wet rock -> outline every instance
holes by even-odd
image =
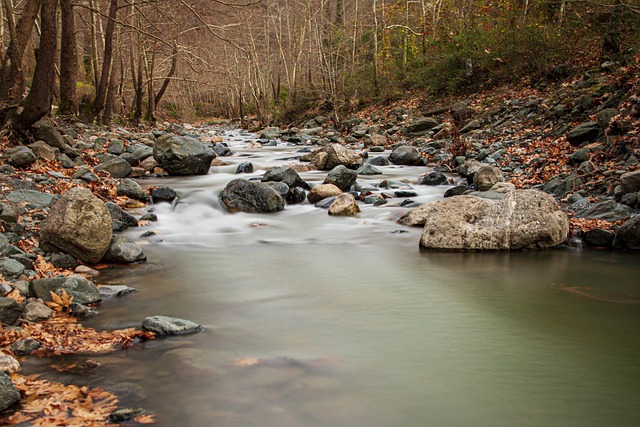
[[[232,150],[225,144],[220,142],[216,142],[213,147],[213,150],[217,156],[221,157],[225,157],[230,156],[234,154]]]
[[[595,141],[598,137],[602,131],[601,127],[599,126],[597,122],[592,121],[588,121],[580,124],[569,132],[566,137],[568,142],[573,146],[577,147],[584,143],[591,142]]]
[[[120,206],[115,203],[111,202],[106,202],[105,205],[107,208],[112,221],[112,229],[114,230],[121,231],[129,227],[133,227],[137,226],[137,219],[127,212],[123,210]]]
[[[389,161],[386,157],[380,156],[375,156],[377,157],[373,157],[366,160],[365,164],[368,164],[374,166],[387,166],[391,163]]]
[[[362,160],[358,153],[341,145],[336,143],[332,143],[308,155],[302,157],[301,160],[311,161],[319,170],[330,170],[339,165],[343,165],[352,168],[360,164]]]
[[[365,204],[371,204],[375,206],[379,206],[383,205],[387,203],[387,200],[380,194],[375,193],[373,194],[367,195],[363,200]]]
[[[26,203],[37,209],[39,209],[52,206],[56,200],[56,196],[51,194],[33,190],[15,190],[8,194],[7,199],[8,200],[17,204]]]
[[[68,253],[85,262],[94,263],[100,261],[109,247],[112,235],[112,221],[106,205],[89,190],[81,187],[76,187],[64,194],[61,199],[52,206],[48,215],[41,225],[40,238],[40,247],[47,252],[56,252],[60,250]]]
[[[486,191],[492,188],[496,183],[503,182],[505,179],[500,169],[492,166],[482,166],[477,172],[474,176],[473,179],[474,184],[479,191]]]
[[[424,221],[424,228],[420,243],[420,248],[444,250],[492,250],[542,249],[560,245],[567,239],[569,231],[569,220],[552,196],[536,190],[517,190],[506,194],[502,200],[494,201],[472,196],[464,195],[426,204],[416,209]]]
[[[338,165],[329,172],[323,183],[324,184],[332,184],[339,188],[343,191],[348,191],[351,187],[356,181],[358,175],[356,171],[348,169],[343,165]]]
[[[640,170],[637,171],[627,172],[620,176],[620,183],[622,190],[623,194],[629,193],[640,192]]]
[[[402,145],[395,148],[389,156],[388,160],[392,163],[396,165],[406,165],[411,166],[422,165],[423,161],[421,155],[415,147],[407,145]]]
[[[359,213],[360,213],[360,209],[353,195],[349,193],[345,193],[338,195],[331,205],[329,207],[329,215],[336,216],[354,216]]]
[[[125,408],[123,409],[118,409],[114,411],[109,415],[108,420],[110,422],[116,424],[125,422],[130,421],[137,417],[146,413],[145,409],[141,408]]]
[[[24,168],[28,167],[32,164],[38,159],[31,149],[25,146],[18,146],[7,149],[4,154],[7,159],[8,163],[12,166],[18,168]]]
[[[95,285],[90,281],[79,275],[37,279],[30,282],[30,294],[45,301],[51,301],[51,292],[57,293],[63,289],[70,296],[74,297],[73,301],[79,304],[90,304],[100,302],[101,298]]]
[[[436,185],[448,184],[448,179],[444,174],[440,172],[432,171],[420,177],[418,184],[421,185],[438,186]]]
[[[284,201],[277,191],[265,183],[251,181],[243,179],[235,179],[228,183],[222,192],[220,197],[221,201],[228,211],[232,213],[240,212],[255,213],[273,213],[284,209]]]
[[[38,158],[50,161],[54,161],[56,158],[56,150],[45,142],[43,141],[37,141],[32,143],[29,147]]]
[[[11,406],[19,401],[21,397],[21,394],[12,382],[9,376],[2,372],[0,372],[0,412],[1,412],[7,409]]]
[[[146,331],[150,331],[155,333],[160,336],[164,336],[183,335],[197,333],[203,331],[204,327],[188,320],[158,315],[145,318],[142,324],[142,329]]]
[[[204,144],[192,138],[168,134],[159,138],[156,142],[153,149],[153,157],[164,170],[171,175],[192,175],[207,174],[212,161],[216,156],[214,152]]]
[[[131,179],[127,178],[117,184],[117,194],[120,195],[129,197],[133,199],[139,200],[144,202],[148,201],[149,197],[148,193],[135,181]]]
[[[340,195],[343,191],[334,184],[321,184],[311,189],[307,195],[308,203],[314,204],[322,200],[330,197],[334,197]]]
[[[78,318],[88,318],[97,316],[99,313],[98,311],[92,308],[85,305],[73,302],[69,305],[69,309],[68,313],[72,316]]]
[[[586,246],[591,247],[603,247],[608,248],[612,247],[613,242],[616,234],[609,230],[596,228],[584,232],[583,236],[583,240]]]
[[[26,339],[22,339],[15,342],[11,345],[11,351],[18,357],[26,356],[30,354],[34,351],[40,348],[42,344],[40,341],[34,339],[28,338]]]
[[[104,285],[97,288],[100,295],[104,300],[111,299],[125,295],[136,291],[136,289],[132,287],[124,285]]]
[[[617,203],[613,200],[607,200],[595,204],[575,214],[576,218],[600,219],[613,222],[630,217],[633,211],[630,207]]]
[[[106,260],[123,263],[134,263],[146,261],[146,256],[141,247],[125,236],[113,236],[111,243],[105,257]]]
[[[236,169],[235,174],[248,173],[252,173],[254,169],[253,164],[250,162],[243,162],[238,165]]]
[[[35,298],[31,298],[25,303],[24,310],[21,316],[21,320],[28,322],[38,322],[46,320],[50,318],[53,314],[53,310],[46,305],[43,300]]]
[[[261,180],[263,182],[281,182],[287,185],[289,188],[298,187],[309,189],[310,187],[298,174],[295,170],[288,166],[282,166],[270,170],[266,172],[263,176]]]
[[[638,215],[625,222],[617,231],[615,238],[613,242],[613,246],[615,249],[634,250],[640,250],[640,215]]]
[[[289,204],[298,204],[304,202],[306,198],[306,195],[305,190],[299,187],[295,187],[290,189],[286,196],[286,202]]]
[[[117,157],[101,163],[94,167],[94,171],[104,171],[108,173],[113,178],[123,178],[127,176],[132,173],[132,168],[130,164],[125,160],[119,157]]]
[[[269,181],[264,183],[268,185],[278,192],[279,195],[284,199],[285,199],[290,189],[290,187],[286,184],[282,182],[275,182]]]
[[[151,199],[154,203],[167,202],[171,203],[177,196],[177,192],[172,188],[168,186],[159,186],[151,190]]]
[[[0,297],[0,323],[6,325],[12,325],[20,316],[24,310],[24,306],[11,298],[5,297]]]
[[[371,175],[382,174],[382,171],[377,168],[371,164],[369,163],[365,163],[357,170],[357,174],[360,175]]]
[[[0,259],[0,275],[8,279],[14,279],[21,275],[25,271],[25,266],[21,263],[13,259],[9,258]]]

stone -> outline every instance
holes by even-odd
[[[338,165],[329,172],[323,183],[324,184],[332,184],[338,187],[343,191],[348,191],[355,183],[357,179],[358,173],[353,170],[347,169],[347,167],[343,165]]]
[[[21,275],[25,271],[25,266],[21,263],[13,259],[9,258],[0,259],[0,275],[8,279],[14,279]]]
[[[103,300],[111,299],[125,295],[136,291],[136,289],[132,287],[125,285],[104,285],[97,288],[99,293]]]
[[[633,209],[625,205],[616,203],[615,200],[605,200],[580,211],[574,215],[578,218],[599,219],[613,222],[629,218],[633,212]]]
[[[57,197],[51,194],[33,190],[15,190],[8,194],[7,199],[12,202],[19,204],[26,203],[37,209],[39,209],[52,206]]]
[[[580,124],[570,131],[568,132],[566,137],[568,142],[573,146],[577,147],[584,143],[591,142],[595,141],[599,136],[601,134],[602,130],[600,126],[597,122],[592,121],[588,121]]]
[[[88,318],[97,316],[99,313],[98,311],[92,308],[85,305],[73,302],[69,305],[69,309],[68,313],[72,316],[78,318]]]
[[[149,200],[149,194],[135,181],[131,179],[127,178],[119,182],[116,187],[118,195],[126,196],[131,198],[145,202]]]
[[[492,188],[496,183],[501,182],[505,180],[504,176],[501,171],[501,170],[496,167],[490,166],[482,166],[477,172],[472,179],[477,190],[482,191],[486,191]]]
[[[10,407],[14,404],[20,401],[21,395],[20,393],[7,374],[0,372],[0,412],[4,411]]]
[[[333,184],[320,184],[310,190],[307,196],[309,203],[314,204],[324,199],[331,197],[338,196],[344,192],[339,188]]]
[[[110,140],[107,146],[107,152],[111,154],[120,155],[124,153],[125,151],[125,145],[123,140],[119,139]]]
[[[572,191],[577,188],[580,188],[584,183],[583,179],[575,174],[571,174],[564,177],[554,177],[549,180],[543,187],[543,192],[550,193],[559,198],[563,197],[568,193]]]
[[[242,212],[253,213],[271,213],[280,211],[284,209],[284,201],[277,191],[265,183],[259,182],[255,182],[243,179],[235,179],[228,183],[222,192],[220,197],[221,201],[228,211],[232,213]]]
[[[466,195],[448,198],[441,201],[432,202],[415,209],[413,220],[420,219],[424,221],[424,227],[419,247],[426,249],[449,250],[455,251],[541,249],[558,246],[567,239],[569,232],[569,223],[567,215],[562,211],[553,197],[537,190],[516,190],[506,194],[502,200],[492,200]]]
[[[156,142],[153,149],[153,156],[160,166],[171,175],[199,175],[208,173],[212,160],[217,156],[209,147],[195,139],[187,137],[168,134],[159,138]]]
[[[120,206],[113,202],[107,202],[105,205],[107,208],[112,221],[113,226],[112,229],[122,230],[128,227],[133,227],[137,226],[137,219],[127,212],[123,210]]]
[[[304,202],[306,198],[306,195],[305,190],[299,187],[295,187],[290,189],[286,196],[286,202],[289,204],[298,204]]]
[[[365,164],[369,164],[373,166],[387,166],[391,163],[389,161],[386,157],[380,156],[375,156],[377,157],[373,157],[366,160]]]
[[[43,141],[37,141],[32,143],[29,147],[32,151],[38,158],[50,161],[56,160],[56,150],[45,142]]]
[[[360,175],[373,175],[382,174],[383,172],[370,163],[364,163],[359,169],[358,167],[357,174]]]
[[[362,160],[358,153],[337,143],[331,143],[307,156],[303,156],[301,160],[307,159],[317,166],[317,168],[321,170],[330,170],[339,165],[343,165],[347,167],[352,168],[362,163]]]
[[[24,306],[13,299],[6,297],[0,297],[0,323],[6,325],[12,325],[20,316],[24,310]]]
[[[288,166],[282,166],[267,171],[263,176],[261,180],[263,182],[281,182],[287,185],[289,188],[298,187],[309,189],[310,187],[298,174],[295,170]]]
[[[105,259],[110,261],[122,263],[134,263],[146,261],[146,256],[141,247],[126,237],[127,236],[113,236],[110,246],[105,256]]]
[[[155,333],[160,336],[164,336],[183,335],[197,333],[203,331],[204,327],[188,320],[158,315],[145,318],[142,324],[142,329],[146,331],[150,331]]]
[[[409,125],[405,127],[405,132],[409,134],[423,133],[437,126],[438,124],[437,120],[427,117],[425,118],[419,118],[414,121]]]
[[[101,260],[108,249],[111,242],[112,232],[112,221],[106,205],[89,190],[82,187],[76,187],[66,192],[52,207],[46,219],[41,223],[40,238],[40,247],[47,252],[54,252],[61,251],[66,252],[87,263],[96,263]]]
[[[252,163],[247,161],[248,162],[243,162],[238,165],[236,169],[235,174],[248,173],[253,173],[254,168]]]
[[[137,417],[146,413],[146,410],[142,408],[122,408],[113,411],[108,417],[108,422],[116,424],[127,422],[132,420]]]
[[[130,164],[125,159],[118,157],[111,159],[106,161],[99,164],[94,167],[94,171],[104,171],[108,173],[113,178],[123,178],[127,176],[132,173],[132,168]]]
[[[598,113],[597,118],[598,123],[602,129],[606,129],[609,125],[612,119],[620,113],[616,108],[605,108]]]
[[[153,156],[153,147],[145,144],[138,143],[129,146],[127,150],[130,153],[140,162],[148,158]]]
[[[4,154],[7,159],[8,163],[12,166],[18,168],[25,168],[30,166],[38,159],[31,149],[25,146],[17,146],[7,149]]]
[[[37,140],[41,140],[50,146],[61,150],[66,149],[67,145],[61,133],[49,122],[45,120],[40,120],[32,127],[34,132],[34,136]]]
[[[20,371],[21,367],[19,362],[12,356],[8,354],[0,353],[0,371],[8,374],[13,373]]]
[[[614,249],[635,250],[640,250],[640,215],[637,215],[624,223],[617,231],[615,238],[612,245]]]
[[[41,347],[42,343],[35,339],[28,338],[24,339],[21,339],[15,342],[11,346],[11,350],[15,356],[20,357],[30,355],[34,351]]]
[[[217,156],[221,157],[225,157],[230,156],[234,154],[232,150],[225,144],[221,142],[216,142],[213,147],[213,150]]]
[[[447,177],[441,172],[432,171],[421,176],[418,183],[420,185],[424,185],[435,186],[449,183]]]
[[[81,276],[77,275],[70,276],[61,276],[50,278],[44,278],[33,280],[30,284],[30,294],[45,301],[51,301],[51,292],[56,293],[64,289],[68,295],[74,297],[73,302],[80,304],[90,304],[100,302],[102,299],[96,287],[92,282]]]
[[[422,165],[423,161],[421,155],[415,147],[407,145],[402,145],[395,148],[389,156],[388,160],[392,163],[396,165],[406,165],[411,166]]]
[[[359,213],[360,213],[360,209],[353,195],[349,193],[345,193],[338,195],[331,205],[329,207],[328,214],[332,216],[354,216]]]
[[[572,153],[569,157],[569,161],[574,164],[580,164],[588,160],[589,156],[589,151],[585,148],[581,148]]]
[[[620,176],[620,183],[622,190],[623,194],[638,192],[640,191],[640,170],[636,170],[638,171],[626,172]]]
[[[175,199],[178,197],[177,192],[172,188],[168,186],[160,186],[158,187],[152,188],[150,195],[151,195],[151,199],[153,203],[167,202],[171,203]]]
[[[72,269],[76,268],[79,264],[75,257],[69,254],[65,253],[55,253],[50,256],[50,261],[55,267],[65,269]]]
[[[609,230],[595,228],[584,232],[583,237],[583,241],[587,247],[600,247],[611,248],[615,237],[615,233]]]
[[[22,321],[31,322],[38,322],[46,320],[50,318],[53,314],[53,310],[46,305],[43,300],[35,298],[30,298],[26,303],[22,314],[20,318]]]
[[[284,199],[285,199],[290,189],[290,187],[286,184],[282,182],[277,182],[269,181],[264,183],[268,185],[278,192],[279,195]]]
[[[0,221],[4,221],[6,223],[17,223],[20,215],[18,206],[14,203],[5,200],[0,202]]]
[[[365,148],[376,147],[384,147],[387,143],[387,137],[383,135],[379,134],[374,134],[372,135],[366,135],[363,137],[363,141]]]

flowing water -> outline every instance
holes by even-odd
[[[299,147],[283,146],[246,150],[250,136],[232,131],[225,140],[238,154],[224,159],[232,165],[213,168],[208,176],[143,180],[142,185],[168,184],[182,192],[180,203],[153,206],[160,220],[145,227],[158,234],[141,239],[142,228],[127,233],[143,245],[150,262],[106,273],[97,282],[123,283],[138,288],[138,292],[101,304],[101,315],[85,324],[101,328],[137,327],[144,317],[159,314],[190,319],[207,327],[204,334],[154,340],[121,352],[93,358],[103,365],[83,375],[51,374],[50,366],[84,359],[79,357],[28,362],[26,369],[43,371],[60,380],[95,385],[120,392],[123,406],[142,406],[157,414],[160,426],[274,427],[585,426],[636,426],[640,417],[640,287],[638,255],[591,250],[564,249],[529,253],[440,253],[418,251],[420,230],[398,226],[394,221],[407,210],[396,197],[384,206],[361,205],[363,212],[356,218],[330,217],[327,212],[304,203],[272,215],[227,214],[216,197],[242,161],[252,161],[257,178],[269,167],[290,163]],[[415,187],[418,202],[440,199],[447,187],[420,187],[413,185],[424,168],[388,166],[382,175],[358,178],[364,188],[388,180],[391,196],[396,188]],[[300,174],[310,183],[321,183],[326,173],[317,171]]]

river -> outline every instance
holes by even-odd
[[[84,323],[99,328],[138,326],[144,317],[159,314],[189,319],[205,326],[207,331],[196,335],[154,340],[121,352],[94,357],[102,366],[80,376],[52,371],[49,366],[87,358],[80,356],[26,362],[25,370],[44,372],[51,378],[117,390],[122,396],[122,406],[142,406],[158,415],[158,426],[274,427],[589,426],[636,426],[640,417],[640,332],[640,257],[636,254],[566,248],[542,252],[506,253],[423,253],[417,248],[421,230],[398,226],[395,221],[407,211],[396,197],[383,206],[361,205],[362,213],[355,218],[329,217],[326,211],[304,203],[271,215],[227,214],[216,197],[233,175],[238,162],[252,161],[256,172],[245,177],[260,177],[267,168],[292,162],[300,147],[280,146],[246,149],[253,135],[229,131],[224,139],[237,154],[223,159],[231,165],[215,167],[205,176],[143,180],[141,185],[171,185],[183,193],[178,205],[158,204],[153,207],[160,221],[126,233],[144,246],[149,262],[104,273],[96,282],[125,284],[138,288],[138,292],[101,304],[101,315]],[[440,199],[447,187],[415,186],[415,181],[426,168],[389,166],[380,168],[385,174],[358,178],[359,185],[369,188],[387,179],[391,196],[399,188],[414,188],[417,202]],[[300,174],[308,183],[319,184],[327,173],[317,171]],[[155,231],[155,236],[140,238],[145,230]]]

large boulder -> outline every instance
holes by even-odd
[[[356,182],[358,174],[357,171],[352,170],[348,169],[343,165],[338,165],[330,171],[323,183],[324,184],[332,184],[338,187],[343,191],[348,191],[351,187]]]
[[[620,178],[620,182],[623,194],[632,193],[640,191],[640,170],[629,172],[623,174]]]
[[[412,166],[424,164],[421,155],[415,147],[406,145],[402,145],[395,148],[389,156],[389,161],[396,165],[405,165]]]
[[[588,121],[580,124],[570,131],[568,133],[566,136],[568,142],[573,146],[577,147],[584,143],[591,142],[595,141],[602,132],[600,125],[596,122],[592,121]]]
[[[20,168],[25,168],[31,165],[36,161],[37,157],[31,149],[25,146],[18,146],[7,149],[4,156],[8,159],[8,163],[15,167]]]
[[[496,167],[492,166],[482,166],[473,177],[474,184],[479,191],[487,191],[493,187],[496,184],[500,182],[504,182],[505,178],[501,170]]]
[[[105,161],[99,164],[94,167],[94,171],[104,171],[108,173],[113,178],[123,178],[131,174],[132,168],[130,164],[124,159],[120,157],[116,157]]]
[[[40,240],[40,247],[47,252],[56,252],[61,251],[66,252],[87,263],[96,263],[101,260],[107,251],[111,242],[112,234],[112,221],[105,203],[98,198],[88,189],[81,187],[76,187],[64,194],[51,208],[47,218],[41,223]]]
[[[357,165],[361,164],[362,160],[358,153],[337,143],[332,143],[300,159],[311,161],[319,170],[330,170],[339,165],[343,165],[350,168],[356,167]]]
[[[270,213],[280,211],[284,209],[284,200],[276,190],[267,184],[260,182],[255,182],[243,179],[235,179],[228,183],[222,192],[220,198],[222,202],[229,212],[266,213]]]
[[[111,244],[105,256],[106,260],[122,263],[134,263],[146,261],[146,256],[140,246],[125,236],[113,236]]]
[[[618,229],[612,246],[616,249],[640,250],[640,214],[627,221]]]
[[[92,282],[81,276],[77,275],[71,276],[61,276],[50,278],[45,278],[33,280],[30,284],[30,294],[45,301],[52,301],[51,292],[58,293],[63,290],[70,296],[73,296],[73,302],[80,304],[88,304],[100,302],[102,299],[96,287]]]
[[[187,137],[168,134],[159,138],[156,142],[153,149],[153,156],[160,166],[171,175],[192,175],[207,174],[209,170],[212,160],[216,157],[215,153],[209,147],[195,139]]]
[[[438,125],[438,121],[432,118],[428,117],[423,117],[417,119],[410,124],[405,127],[405,132],[409,134],[417,134],[425,132],[432,129]]]
[[[285,184],[290,188],[299,187],[309,189],[310,187],[298,174],[294,169],[288,166],[282,166],[269,170],[264,174],[262,178],[262,182],[281,182]]]
[[[360,209],[353,195],[349,193],[344,193],[336,197],[336,198],[329,207],[328,214],[332,216],[354,216],[360,213]]]
[[[569,231],[569,222],[566,214],[560,210],[559,205],[552,196],[536,190],[517,190],[507,193],[502,200],[493,200],[465,195],[449,198],[428,204],[420,208],[425,222],[420,244],[421,248],[429,249],[470,251],[481,250],[499,250],[540,249],[552,247],[562,244],[567,238]]]
[[[335,185],[331,184],[321,184],[311,189],[307,195],[308,203],[314,204],[322,200],[330,197],[334,197],[340,195],[343,191]]]

